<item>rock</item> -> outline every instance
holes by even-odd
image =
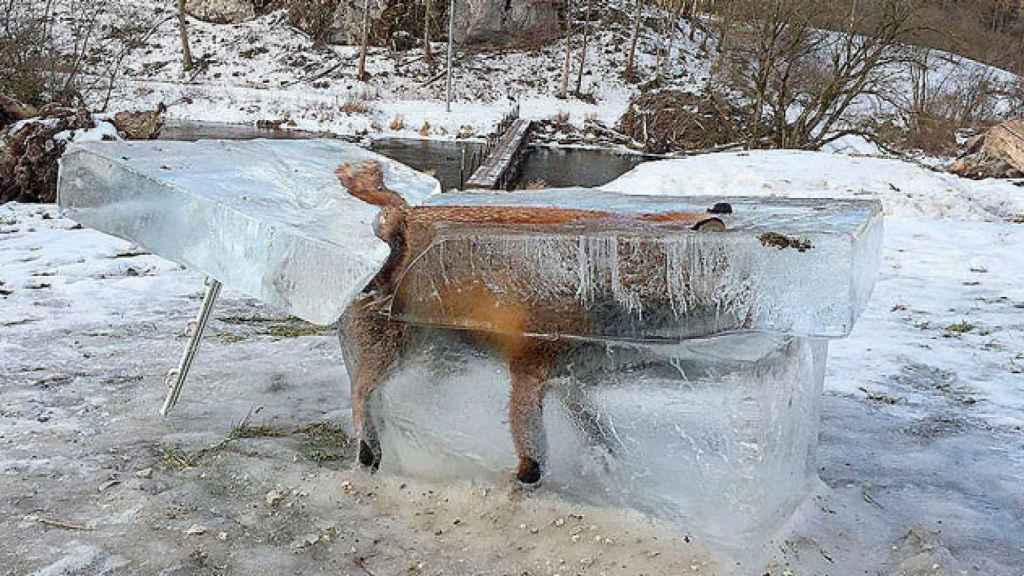
[[[184,534],[189,536],[196,535],[201,535],[208,531],[206,527],[200,524],[194,524],[184,531]]]
[[[268,492],[265,496],[265,501],[267,505],[272,507],[277,505],[280,501],[284,499],[284,494],[280,491],[275,489]]]
[[[228,23],[235,24],[253,19],[256,15],[256,9],[252,0],[188,0],[186,6],[186,13],[198,19],[214,23]]]
[[[161,102],[156,109],[151,111],[125,111],[115,114],[112,121],[117,130],[124,138],[132,140],[149,140],[158,138],[164,124],[164,113],[167,107]]]
[[[0,130],[16,122],[30,118],[36,115],[37,111],[34,107],[24,104],[12,98],[0,94]]]
[[[467,44],[542,44],[560,35],[558,11],[559,4],[550,0],[460,0],[456,2],[455,33],[456,43]]]
[[[356,2],[352,0],[286,0],[289,23],[310,35],[315,42],[346,43],[357,44],[359,24],[350,21],[349,15],[355,7]],[[375,0],[370,3],[372,12]],[[358,13],[361,14],[361,2]]]
[[[142,479],[148,479],[152,476],[153,470],[152,466],[135,471],[135,477]]]
[[[949,167],[951,172],[964,177],[980,179],[987,178],[1024,177],[1024,118],[1008,121],[994,127],[970,141],[964,154]]]

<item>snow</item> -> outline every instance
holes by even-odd
[[[802,198],[853,198],[882,200],[887,216],[986,221],[1004,221],[1024,212],[1024,190],[1010,181],[971,181],[899,160],[850,156],[820,152],[784,151],[752,151],[706,155],[643,164],[602,188],[632,194],[779,196]]]

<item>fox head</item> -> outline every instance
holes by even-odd
[[[341,183],[351,195],[367,203],[380,207],[404,207],[408,205],[400,195],[385,186],[382,169],[377,161],[369,160],[357,164],[343,163],[337,168],[335,173]]]

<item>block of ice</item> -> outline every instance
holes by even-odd
[[[439,183],[433,178],[354,145],[333,140],[253,141],[149,142],[97,142],[71,146],[61,161],[58,200],[66,216],[84,225],[135,242],[151,252],[204,273],[230,287],[277,306],[297,316],[321,325],[333,323],[352,299],[380,269],[389,254],[389,247],[375,236],[372,228],[379,210],[348,195],[335,178],[334,169],[341,163],[374,159],[383,164],[385,183],[413,205],[440,191]]]
[[[560,358],[548,381],[543,415],[547,438],[545,489],[598,505],[631,508],[668,521],[697,536],[727,557],[743,561],[748,572],[817,480],[815,459],[828,340],[745,332],[662,344],[579,341]],[[508,428],[509,374],[504,360],[487,349],[472,345],[460,331],[418,327],[394,372],[371,399],[372,414],[382,443],[382,470],[443,481],[471,478],[501,482],[510,476],[517,461]]]
[[[881,205],[876,201],[631,196],[585,189],[569,189],[509,194],[463,193],[434,196],[428,205],[550,207],[598,210],[620,215],[678,212],[707,213],[708,208],[724,201],[732,205],[732,214],[717,214],[727,225],[727,232],[698,233],[685,226],[640,223],[633,219],[595,223],[535,227],[450,224],[437,226],[433,241],[405,271],[391,311],[394,318],[414,323],[489,331],[496,330],[486,315],[464,305],[484,288],[500,307],[528,301],[531,312],[522,330],[535,335],[563,335],[634,340],[687,338],[741,330],[764,331],[811,337],[841,337],[848,334],[870,295],[878,266],[883,230]],[[579,323],[576,312],[582,313],[587,321]]]

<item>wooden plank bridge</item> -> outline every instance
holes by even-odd
[[[518,118],[518,106],[498,124],[497,136],[490,137],[481,154],[475,155],[469,167],[471,172],[470,178],[464,182],[463,189],[509,189],[517,177],[521,163],[525,157],[533,121]]]

